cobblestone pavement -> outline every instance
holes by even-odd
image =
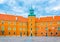
[[[60,42],[60,37],[0,37],[0,42]]]

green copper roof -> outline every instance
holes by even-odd
[[[34,11],[35,10],[31,7],[30,11],[29,9],[30,14],[27,16],[35,16]]]
[[[30,16],[37,16],[35,15],[27,15]]]

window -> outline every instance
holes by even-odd
[[[2,28],[2,35],[4,35],[4,26],[0,27]]]
[[[10,31],[9,34],[10,36]]]
[[[47,37],[47,32],[46,35]]]
[[[50,22],[50,25],[52,25],[52,22]]]
[[[26,31],[29,29],[25,28]]]
[[[42,32],[41,34],[43,34]]]
[[[46,24],[45,22],[46,26],[48,25],[47,21]]]
[[[22,32],[20,32],[20,36],[22,36]]]
[[[16,25],[16,21],[15,20],[14,25]]]
[[[38,29],[39,28],[36,28],[36,32]]]
[[[60,30],[60,27],[58,27],[58,30]]]
[[[27,25],[27,23],[22,23],[25,25]]]
[[[31,36],[34,36],[32,34],[31,32]]]
[[[16,16],[16,21],[18,19]]]
[[[8,25],[9,24],[12,22],[8,21]]]
[[[31,26],[33,25],[31,24],[30,24]]]
[[[27,31],[27,35],[28,37],[28,33]]]
[[[58,21],[57,24],[60,24],[60,21]]]
[[[2,31],[2,35],[4,35],[4,31]]]
[[[22,30],[22,28],[19,29]]]
[[[53,34],[51,31],[51,36]]]
[[[25,36],[25,31],[24,34]]]
[[[23,23],[20,23],[20,27],[22,24]]]
[[[32,30],[32,28],[29,29]]]
[[[14,31],[14,36],[16,34]]]
[[[10,26],[8,29],[9,30],[11,30]]]
[[[48,30],[47,26],[45,30]]]
[[[4,24],[4,21],[2,21],[2,24]]]
[[[43,23],[40,23],[40,25],[43,25]]]
[[[31,20],[32,22],[32,19]]]
[[[38,23],[35,24],[38,25]]]
[[[56,36],[58,34],[56,31]]]
[[[24,31],[27,31],[27,28],[23,28]],[[22,30],[21,27],[20,30]]]
[[[24,32],[26,29],[27,28],[23,28]]]
[[[4,31],[4,26],[0,27],[2,28],[2,31]]]
[[[52,29],[55,29],[55,27],[52,27]]]
[[[14,27],[13,30],[16,31],[16,27]]]

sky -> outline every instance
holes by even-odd
[[[28,17],[29,11],[29,10],[31,7],[32,6],[34,10],[34,15],[35,13],[36,17],[47,16],[57,16],[55,15],[59,16],[60,14],[60,0],[0,0],[0,14],[8,14],[15,15],[19,16]]]

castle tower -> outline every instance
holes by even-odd
[[[33,8],[31,7],[29,11],[30,13],[28,16],[28,36],[35,36],[35,20],[36,16],[35,16]]]

